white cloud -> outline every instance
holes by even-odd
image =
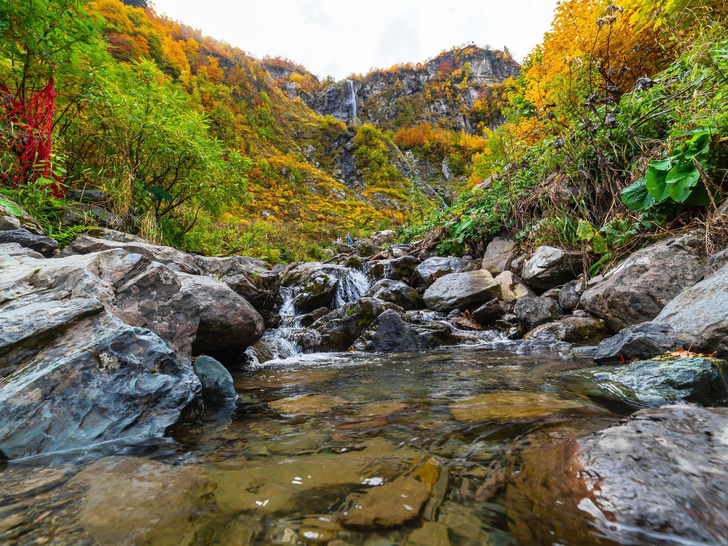
[[[257,57],[282,56],[301,64],[320,77],[331,75],[340,80],[352,73],[365,73],[371,68],[386,68],[398,63],[423,61],[453,46],[473,43],[500,48],[507,46],[518,60],[522,60],[541,40],[550,25],[557,0],[257,0],[152,0],[157,12],[199,29],[204,33],[243,49]]]

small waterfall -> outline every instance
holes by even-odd
[[[340,279],[334,303],[334,309],[337,309],[347,303],[353,302],[359,299],[370,289],[371,285],[365,274],[357,270],[347,268]]]
[[[356,121],[357,117],[358,117],[357,98],[354,87],[354,84],[352,80],[347,80],[349,85],[350,95],[349,104],[351,108],[352,117],[351,118],[352,121]]]

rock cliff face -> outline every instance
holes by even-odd
[[[386,70],[379,70],[339,82],[323,81],[308,79],[309,85],[301,82],[301,72],[293,67],[267,66],[268,71],[290,98],[299,98],[312,109],[322,115],[330,115],[339,120],[350,123],[355,118],[383,129],[397,129],[404,125],[426,121],[471,134],[476,132],[479,122],[472,110],[477,101],[486,98],[489,88],[519,74],[520,66],[504,52],[471,46],[445,52],[423,64],[399,66]],[[492,123],[497,124],[497,118]]]

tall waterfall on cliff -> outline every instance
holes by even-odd
[[[352,120],[356,120],[358,116],[357,105],[357,99],[356,94],[354,89],[354,85],[352,80],[347,80],[349,85],[350,93],[350,102],[352,110]]]

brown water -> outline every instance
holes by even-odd
[[[525,357],[481,348],[463,348],[418,355],[381,356],[347,355],[310,355],[234,374],[240,399],[236,410],[208,413],[203,423],[178,429],[170,438],[109,445],[82,453],[69,453],[12,464],[0,472],[0,542],[28,544],[323,544],[410,545],[611,544],[617,539],[577,506],[584,493],[566,483],[575,475],[566,467],[570,439],[610,426],[619,417],[560,386],[554,379],[560,372],[592,364],[552,354]]]

